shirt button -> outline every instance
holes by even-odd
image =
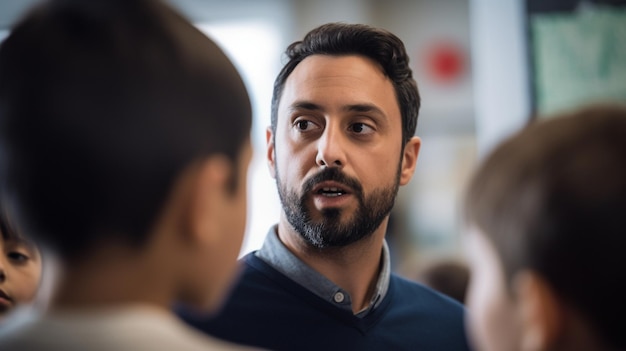
[[[341,292],[337,292],[334,296],[333,298],[336,303],[340,303],[344,301],[345,297],[343,293]]]

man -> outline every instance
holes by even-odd
[[[390,273],[389,252],[384,239],[389,217],[399,186],[407,184],[413,175],[420,146],[420,139],[414,136],[420,100],[403,44],[396,36],[386,31],[367,26],[332,23],[315,29],[286,49],[289,60],[276,79],[272,107],[272,126],[267,132],[267,158],[271,174],[275,178],[283,207],[278,225],[270,229],[262,249],[245,257],[243,276],[221,313],[211,320],[186,312],[181,313],[189,323],[211,334],[225,339],[276,350],[389,350],[394,349],[427,350],[466,350],[462,321],[463,310],[459,304],[422,286],[402,279]]]
[[[599,105],[565,113],[545,121],[533,124],[508,139],[488,156],[479,168],[471,181],[466,199],[465,214],[468,230],[467,239],[472,273],[468,295],[469,327],[478,350],[626,350],[626,336],[622,319],[626,312],[626,304],[623,297],[623,284],[626,280],[624,252],[626,245],[626,106]]]
[[[1,350],[206,350],[235,348],[189,328],[171,313],[171,303],[181,301],[212,310],[220,305],[233,277],[245,227],[246,209],[246,173],[251,154],[250,143],[251,109],[248,95],[239,74],[222,51],[182,17],[160,2],[151,0],[60,1],[43,2],[18,24],[0,48],[0,140],[7,157],[1,160],[7,186],[25,231],[59,256],[63,271],[49,312],[40,320],[31,323],[0,341]]]

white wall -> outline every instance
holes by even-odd
[[[479,155],[484,155],[504,138],[520,128],[528,121],[530,113],[529,78],[525,30],[524,2],[519,0],[470,0],[470,15],[472,30],[472,43],[476,128]]]

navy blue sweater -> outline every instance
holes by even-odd
[[[463,309],[461,305],[446,297],[416,283],[392,275],[388,292],[379,307],[364,317],[360,318],[322,299],[280,273],[253,254],[244,257],[244,271],[231,296],[219,314],[211,318],[183,310],[179,311],[180,316],[191,325],[209,334],[233,342],[276,350],[468,350],[463,324]]]

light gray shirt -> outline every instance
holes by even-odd
[[[256,251],[255,255],[274,268],[321,298],[338,307],[352,312],[352,304],[350,295],[346,291],[306,264],[294,255],[280,240],[277,233],[277,224],[269,230],[261,250]],[[375,291],[370,302],[369,306],[354,315],[362,318],[372,311],[377,308],[386,295],[389,285],[391,272],[390,265],[389,249],[385,240],[382,249],[381,267]]]
[[[0,350],[19,350],[38,351],[53,350],[76,351],[153,350],[178,350],[195,351],[218,350],[249,350],[248,348],[228,343],[206,335],[186,325],[177,317],[166,311],[159,310],[149,306],[135,305],[137,306],[122,306],[109,309],[84,309],[53,311],[46,314],[41,318],[25,325],[0,339]]]

